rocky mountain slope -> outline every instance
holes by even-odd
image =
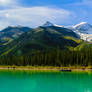
[[[71,47],[75,47],[79,45],[80,41],[77,36],[76,33],[75,33],[71,30],[63,27],[51,26],[53,25],[48,26],[43,26],[43,25],[37,28],[33,29],[32,29],[29,31],[24,33],[18,38],[6,45],[2,48],[0,48],[1,51],[0,52],[2,56],[5,55],[9,54],[18,55],[23,55],[27,54],[25,55],[32,53],[34,53],[35,50],[39,50],[43,51],[48,50],[55,50],[58,46],[61,49],[67,49],[67,50]],[[47,25],[49,23],[45,24]]]
[[[0,43],[7,44],[14,40],[15,39],[16,39],[21,35],[24,33],[29,31],[30,30],[32,29],[28,27],[16,26],[14,27],[10,26],[0,31]]]

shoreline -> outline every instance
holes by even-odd
[[[92,71],[92,67],[60,67],[46,66],[0,66],[0,70],[33,70],[42,71],[40,70],[45,71],[64,71],[68,72],[77,71]]]

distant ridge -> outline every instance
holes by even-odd
[[[65,26],[53,24],[52,22],[48,21],[47,21],[42,25],[40,26],[43,27],[56,27],[70,29],[67,31],[71,31],[71,30],[77,35],[81,38],[79,39],[83,39],[85,41],[92,42],[92,25],[91,25],[86,22],[82,22],[73,26]],[[4,37],[5,40],[8,36],[9,38],[10,40],[10,36],[13,38],[17,38],[18,37],[23,33],[28,31],[32,29],[28,27],[23,27],[19,25],[20,26],[10,26],[6,28],[1,31],[0,32],[0,38]]]

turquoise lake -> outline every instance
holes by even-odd
[[[92,73],[90,72],[85,72],[81,73],[77,72],[44,72],[28,71],[12,71],[14,70],[10,71],[6,70],[7,71],[1,71],[0,69],[0,92],[92,92]]]

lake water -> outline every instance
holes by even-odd
[[[81,73],[80,71],[80,73],[76,72],[44,72],[28,71],[11,71],[5,70],[7,71],[1,71],[0,69],[0,92],[92,92],[92,73],[90,72],[85,72]]]

